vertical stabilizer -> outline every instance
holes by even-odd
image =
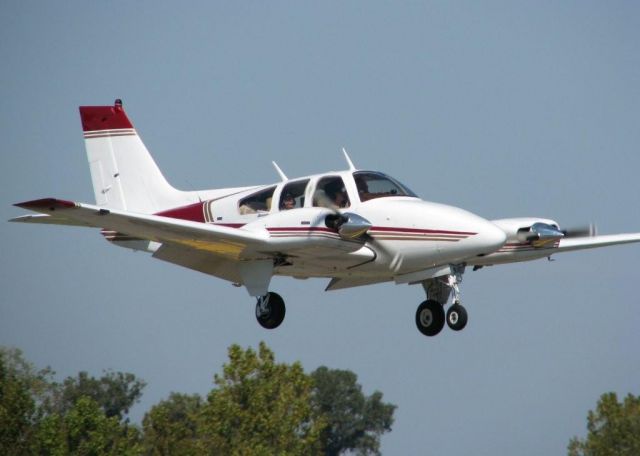
[[[83,106],[79,107],[95,196],[97,205],[112,208],[144,213],[154,213],[187,202],[189,192],[178,191],[167,182],[125,113],[120,100],[116,100],[114,106]]]

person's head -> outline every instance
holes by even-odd
[[[339,189],[335,194],[334,198],[334,202],[337,206],[342,207],[346,206],[347,201],[347,197],[344,189]]]
[[[283,209],[289,210],[287,209],[293,209],[295,206],[295,200],[291,194],[289,193],[288,193],[284,196],[283,201],[283,205],[282,203]]]

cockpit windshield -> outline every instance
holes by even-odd
[[[363,171],[354,172],[353,175],[361,202],[364,202],[375,198],[404,196],[417,197],[415,193],[394,179],[380,172]]]

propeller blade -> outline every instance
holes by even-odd
[[[591,223],[589,225],[577,227],[569,228],[562,231],[566,238],[591,237],[597,236],[597,229],[595,224]]]

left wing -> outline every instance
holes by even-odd
[[[164,217],[103,208],[93,205],[50,198],[15,204],[16,206],[44,214],[50,217],[19,217],[11,221],[33,223],[49,223],[95,227],[117,231],[132,237],[204,251],[226,259],[238,260],[271,258],[263,252],[269,248],[269,234],[265,231],[251,231]]]

